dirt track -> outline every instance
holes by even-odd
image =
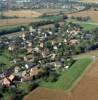
[[[77,85],[73,88],[73,90],[67,93],[65,93],[65,92],[61,90],[62,91],[57,90],[53,90],[44,88],[39,88],[34,91],[27,96],[26,96],[24,100],[98,100],[98,60],[96,60],[91,66],[88,70],[84,75]]]

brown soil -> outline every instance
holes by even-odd
[[[96,60],[86,72],[83,76],[82,78],[76,86],[70,91],[66,93],[62,90],[54,90],[43,88],[38,88],[25,97],[24,100],[98,100],[98,60]]]
[[[17,11],[13,11],[9,10],[11,11],[4,12],[4,15],[9,16],[15,16],[20,17],[24,17],[28,18],[29,16],[29,18],[34,17],[38,17],[43,14],[35,11],[29,10],[23,10]]]
[[[98,22],[98,11],[90,10],[85,10],[87,11],[75,12],[77,13],[68,14],[68,16],[73,16],[78,17],[76,16],[81,17],[79,16],[84,17],[85,17],[89,16],[93,22]]]
[[[32,19],[19,18],[15,18],[17,19],[3,19],[5,20],[0,19],[0,26],[3,26],[14,25],[27,24],[33,21],[32,20]]]
[[[5,20],[0,19],[0,26],[2,27],[14,25],[19,25],[28,24],[32,22],[40,21],[40,19],[32,18],[16,18],[14,19],[3,19]]]
[[[34,11],[28,10],[22,10],[18,11],[7,11],[3,13],[5,16],[10,16],[14,17],[15,16],[20,18],[6,19],[0,19],[0,26],[5,26],[14,25],[27,24],[31,22],[37,20],[34,18],[36,18],[42,15],[42,13]]]

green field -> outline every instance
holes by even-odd
[[[78,24],[83,27],[84,30],[90,30],[94,29],[98,27],[98,24],[97,23],[89,22],[90,21],[86,22],[83,22],[71,19],[68,19],[67,22],[70,22]]]
[[[49,16],[44,16],[38,17],[45,20],[58,20],[62,18],[62,16],[56,15],[47,15]]]
[[[80,59],[75,62],[71,67],[69,70],[66,70],[62,72],[57,82],[52,83],[50,82],[41,81],[40,86],[43,87],[55,89],[62,89],[66,90],[72,87],[73,83],[75,83],[76,79],[78,79],[86,68],[88,68],[86,67],[90,64],[91,60],[90,58],[82,58],[84,59]]]
[[[89,51],[85,53],[80,54],[73,57],[78,59],[81,58],[86,58],[84,57],[88,58],[92,58],[93,56],[98,57],[98,48],[97,50]]]
[[[0,54],[0,64],[3,64],[1,63],[5,64],[2,69],[0,66],[0,72],[1,72],[11,67],[13,64],[10,60],[11,60],[11,56],[8,52],[4,52]]]
[[[81,23],[80,24],[83,28],[85,30],[90,30],[94,29],[98,27],[98,25],[91,24]]]

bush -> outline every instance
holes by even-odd
[[[58,21],[41,21],[39,22],[34,22],[29,24],[29,25],[34,27],[35,28],[41,26],[51,24],[53,24]]]
[[[20,32],[22,27],[25,28],[27,27],[25,26],[16,26],[18,27],[11,28],[1,29],[0,31],[0,35],[3,35],[12,33],[16,32]]]
[[[57,81],[57,77],[58,77],[57,73],[53,72],[50,72],[49,76],[47,80],[50,82],[56,82]]]

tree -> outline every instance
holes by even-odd
[[[54,71],[51,71],[49,74],[49,76],[47,80],[50,82],[56,82],[58,78],[58,74]]]

